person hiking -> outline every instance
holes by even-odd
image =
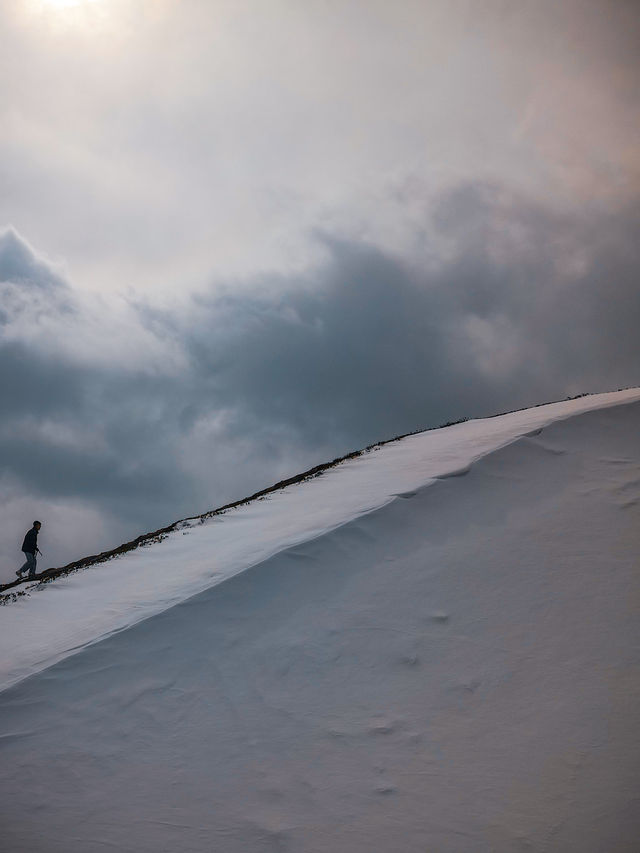
[[[23,572],[28,571],[28,578],[31,579],[35,577],[36,569],[36,554],[41,553],[37,546],[37,539],[38,533],[41,527],[41,522],[36,520],[30,530],[26,534],[23,541],[22,550],[25,555],[26,560],[22,567],[16,571],[16,575],[21,579]]]

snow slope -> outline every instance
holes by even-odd
[[[301,540],[249,569],[87,647],[0,693],[0,786],[2,809],[1,845],[10,853],[96,853],[106,851],[357,853],[482,853],[490,851],[636,853],[640,836],[640,633],[637,620],[640,601],[640,403],[609,396],[608,406],[549,424],[541,433],[516,440],[498,420],[451,428],[391,445],[404,487],[401,497],[381,499],[384,478],[396,469],[390,458],[378,475],[382,491],[372,498],[361,470],[380,464],[381,451],[335,471],[335,501],[361,482],[360,504],[378,501],[375,511],[352,510],[351,519],[318,536]],[[27,613],[50,595],[63,608],[77,586],[114,572],[115,564],[80,574],[0,613]],[[457,470],[493,441],[503,447],[456,476],[432,481],[437,452],[428,459],[428,436],[450,454],[440,467]],[[147,552],[199,555],[197,530]],[[248,507],[269,550],[275,551],[274,516]],[[304,518],[302,506],[332,474],[294,489],[297,500],[287,506]],[[215,537],[228,524],[248,536],[250,524],[226,515],[199,535]],[[518,429],[529,431],[553,419],[536,410],[518,415]],[[444,440],[446,432],[460,435],[464,450]],[[258,559],[257,534],[246,550]],[[50,625],[41,621],[36,630],[46,636]]]
[[[300,483],[200,523],[192,522],[166,539],[46,585],[29,585],[38,592],[0,610],[0,642],[3,653],[0,663],[0,690],[98,640],[172,606],[297,543],[308,541],[391,502],[400,494],[411,491],[466,468],[480,458],[534,430],[579,413],[640,399],[640,389],[594,395],[421,433],[386,445],[325,472],[321,477]]]

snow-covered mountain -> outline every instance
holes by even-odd
[[[25,585],[27,594],[1,608],[0,783],[3,813],[0,846],[9,851],[242,851],[456,853],[483,851],[637,851],[640,768],[640,689],[638,609],[640,598],[640,389],[573,400],[426,432],[382,446],[314,477],[205,520],[186,522],[160,541],[44,585]]]

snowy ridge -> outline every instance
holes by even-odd
[[[233,576],[290,547],[311,540],[382,507],[402,495],[469,468],[475,461],[538,429],[585,412],[640,400],[640,388],[575,399],[420,433],[381,446],[324,472],[322,476],[291,486],[202,522],[187,522],[162,540],[46,585],[27,584],[28,595],[0,609],[0,640],[4,652],[0,670],[0,689],[4,689],[95,642],[131,626]]]
[[[638,624],[640,531],[640,402],[615,396],[611,405],[552,419],[545,428],[532,423],[511,441],[503,421],[500,450],[468,461],[488,444],[488,422],[478,424],[464,451],[441,430],[439,446],[449,473],[424,478],[444,466],[430,458],[425,434],[395,446],[392,461],[375,451],[352,466],[258,502],[246,525],[238,512],[175,536],[175,558],[192,567],[199,533],[215,535],[221,556],[276,548],[286,537],[300,536],[304,507],[321,510],[313,495],[325,478],[343,516],[364,501],[384,474],[388,497],[380,506],[297,543],[178,603],[83,648],[0,693],[0,788],[3,804],[2,848],[15,853],[211,853],[390,853],[523,853],[636,853],[640,827],[637,799],[640,759],[640,669]],[[49,584],[26,600],[2,609],[7,616],[54,598],[70,619],[82,619],[65,604],[74,596],[98,618],[114,602],[131,614],[132,590],[123,586],[119,600],[105,583],[120,561],[69,576],[75,586]],[[76,590],[102,577],[108,603]],[[29,625],[45,639],[59,631],[57,620]],[[145,551],[162,555],[171,538]]]

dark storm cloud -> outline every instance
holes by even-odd
[[[72,310],[67,294],[67,287],[64,281],[47,262],[39,258],[25,241],[11,227],[0,232],[0,326],[6,326],[13,323],[22,316],[29,316],[33,322],[43,312],[49,312],[53,306],[56,313],[64,313]]]
[[[0,418],[0,455],[2,475],[20,483],[28,492],[48,498],[69,497],[92,500],[114,515],[132,514],[139,520],[151,521],[174,498],[178,503],[186,488],[173,467],[164,464],[163,455],[174,450],[174,439],[171,420],[166,415],[176,394],[172,383],[161,376],[148,376],[144,371],[91,362],[87,351],[87,361],[75,360],[57,348],[56,339],[80,331],[87,320],[86,309],[66,283],[12,229],[0,234],[0,293],[2,297],[0,351],[0,391],[3,402]],[[105,339],[117,332],[106,317],[102,330]],[[149,402],[156,401],[153,415],[149,414]]]
[[[342,449],[441,421],[539,401],[545,398],[637,382],[640,351],[636,326],[640,320],[639,255],[633,232],[640,218],[635,208],[613,215],[564,217],[492,187],[472,185],[448,194],[436,208],[432,220],[433,240],[443,236],[456,248],[451,258],[428,274],[401,258],[392,258],[370,246],[324,239],[331,260],[306,282],[264,281],[255,293],[200,301],[192,331],[184,333],[195,373],[210,388],[210,398],[239,412],[233,427],[257,434],[266,425],[294,426],[301,440],[312,442],[330,434]]]
[[[178,348],[184,357],[178,369],[170,358],[157,358],[153,368],[92,357],[107,339],[126,340],[132,329],[119,329],[117,318],[103,315],[101,331],[82,355],[61,351],[52,329],[71,337],[95,321],[65,282],[13,232],[0,240],[0,268],[4,271],[2,336],[0,340],[0,457],[4,476],[30,494],[49,501],[78,499],[96,508],[107,520],[99,547],[111,544],[110,531],[138,532],[241,496],[284,475],[380,439],[465,416],[478,416],[587,391],[606,390],[639,383],[640,255],[635,236],[640,219],[637,206],[614,213],[591,212],[578,217],[551,211],[495,186],[472,184],[446,194],[424,213],[424,230],[431,245],[429,265],[384,253],[372,246],[319,235],[326,261],[306,276],[265,278],[198,297],[172,313],[149,304],[137,304],[134,334],[155,342],[160,353]],[[47,317],[48,337],[29,336],[31,318]]]
[[[37,289],[46,290],[65,289],[66,285],[61,277],[44,261],[38,258],[34,252],[25,241],[21,239],[14,229],[8,228],[0,234],[0,281],[5,286],[10,283],[21,283],[29,290]]]

